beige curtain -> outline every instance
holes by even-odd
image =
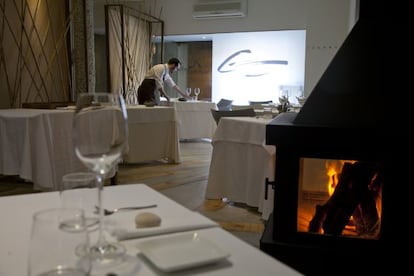
[[[119,9],[111,8],[108,11],[108,31],[107,31],[109,50],[108,48],[109,60],[110,84],[111,84],[110,91],[112,93],[118,92],[122,92],[122,46],[121,42],[122,40],[121,13]]]
[[[31,1],[11,0],[0,0],[0,108],[19,107],[25,102],[43,102],[66,101],[70,100],[70,72],[68,50],[68,41],[70,17],[66,14],[67,8],[67,0],[35,0]]]
[[[109,66],[111,85],[110,89],[112,93],[123,93],[127,104],[137,104],[137,89],[150,65],[151,61],[151,43],[150,39],[151,29],[150,23],[124,7],[124,9],[116,8],[111,7],[108,12],[108,23],[109,28],[108,32],[109,48],[109,55],[110,59]],[[124,33],[124,48],[122,49],[122,25]],[[123,18],[123,22],[121,22],[121,14],[122,10],[124,11]],[[122,61],[122,50],[124,51],[124,63]],[[124,64],[125,73],[123,76],[122,65]],[[125,90],[123,86],[123,77],[125,84]]]

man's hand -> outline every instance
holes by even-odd
[[[168,103],[170,102],[170,98],[167,94],[163,89],[158,90],[160,91],[160,95],[166,98]]]
[[[190,99],[192,98],[189,96],[184,92],[176,85],[175,87],[174,85],[174,89],[184,98],[189,100]]]

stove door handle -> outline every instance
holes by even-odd
[[[271,185],[273,190],[275,187],[275,183],[277,182],[273,181],[269,181],[269,180],[266,176],[265,183],[265,192],[264,199],[267,200],[268,198],[268,186]]]

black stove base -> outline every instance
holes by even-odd
[[[387,253],[381,250],[377,252],[368,254],[357,250],[354,250],[359,252],[352,252],[338,248],[325,248],[300,244],[286,243],[273,240],[273,216],[271,215],[268,220],[264,231],[260,241],[260,249],[269,255],[275,258],[305,275],[350,275],[354,274],[359,275],[363,274],[372,275],[376,273],[383,273],[385,269],[389,269],[391,267],[395,267],[393,263],[391,266],[391,259],[385,259]]]

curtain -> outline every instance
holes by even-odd
[[[127,104],[138,104],[137,95],[137,90],[139,85],[144,78],[147,71],[151,63],[151,27],[150,22],[138,16],[126,8],[122,9],[118,8],[110,8],[108,14],[108,22],[109,30],[108,34],[109,44],[109,53],[110,59],[109,66],[111,85],[111,93],[122,93]],[[124,46],[122,49],[122,28],[124,35]],[[122,50],[124,54],[124,62],[122,62]],[[123,23],[121,14],[123,10]]]
[[[110,93],[115,93],[117,92],[122,93],[122,46],[121,42],[122,40],[121,13],[119,9],[112,8],[108,10],[108,31],[107,33],[109,45],[108,52],[109,56],[110,88]]]

